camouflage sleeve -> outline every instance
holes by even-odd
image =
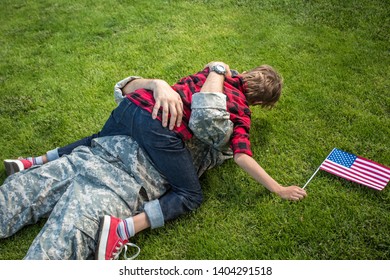
[[[193,94],[191,118],[190,117],[189,126],[196,138],[221,151],[227,151],[229,144],[229,140],[233,131],[233,124],[230,120],[230,115],[226,108],[226,96],[221,93],[205,93],[201,92]]]
[[[126,78],[116,83],[116,84],[114,87],[114,98],[116,103],[119,104],[122,100],[124,97],[122,91],[122,90],[127,84],[136,79],[139,79],[143,77],[135,76],[130,76]]]

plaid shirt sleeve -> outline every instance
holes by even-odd
[[[245,97],[242,92],[239,84],[229,80],[229,84],[225,82],[224,92],[227,97],[227,108],[230,114],[230,119],[234,124],[232,136],[230,140],[231,148],[234,154],[240,153],[244,153],[252,157],[253,155],[251,148],[249,137],[249,134],[251,122],[251,112]]]
[[[248,123],[245,122],[244,124],[235,125],[233,129],[233,134],[231,140],[231,149],[233,150],[233,154],[242,153],[246,154],[252,157],[253,155],[251,148],[249,137],[249,128],[250,122]]]
[[[252,157],[253,155],[251,148],[251,145],[249,139],[249,133],[251,122],[251,112],[249,108],[243,104],[239,105],[239,104],[233,102],[228,106],[228,110],[230,113],[230,119],[234,125],[233,132],[232,136],[230,140],[231,148],[233,150],[233,154],[242,153],[246,154]]]

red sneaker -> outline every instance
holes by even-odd
[[[9,176],[15,173],[19,172],[23,170],[28,169],[32,166],[32,162],[26,159],[24,159],[20,158],[22,159],[12,160],[4,160],[4,165],[6,170],[7,176]]]
[[[118,259],[123,249],[125,249],[124,258],[128,260],[136,258],[140,252],[140,248],[136,245],[126,240],[121,239],[117,233],[117,228],[120,221],[122,220],[115,217],[106,215],[101,219],[99,231],[99,236],[97,249],[94,257],[98,260],[114,260]],[[137,248],[137,252],[132,256],[128,258],[126,254],[128,245],[129,246]]]

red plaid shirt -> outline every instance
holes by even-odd
[[[227,109],[230,114],[230,120],[233,122],[234,126],[230,144],[234,154],[239,153],[243,153],[253,156],[250,146],[249,135],[251,117],[251,113],[244,92],[245,88],[241,77],[238,74],[237,76],[225,78],[223,92],[226,96],[227,100]],[[182,78],[179,82],[172,86],[172,89],[179,93],[182,99],[183,105],[183,114],[182,125],[173,129],[184,140],[190,139],[193,135],[188,126],[191,113],[191,109],[192,95],[200,91],[209,73],[209,68],[205,68],[204,70],[193,75]],[[155,102],[152,91],[144,89],[139,89],[126,95],[133,103],[145,110],[152,113]],[[163,112],[159,111],[157,118],[161,121]]]

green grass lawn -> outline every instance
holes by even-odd
[[[115,105],[113,98],[113,84],[129,75],[162,78],[173,84],[180,77],[200,70],[208,61],[221,60],[240,72],[264,63],[272,65],[284,76],[285,87],[281,100],[274,110],[253,109],[251,139],[256,160],[281,184],[302,186],[334,147],[359,155],[390,166],[390,61],[389,57],[390,29],[390,2],[377,0],[314,1],[270,0],[258,1],[242,0],[194,1],[66,0],[0,0],[0,105],[0,159],[41,154],[54,147],[61,146],[99,130]],[[200,209],[159,229],[142,232],[133,241],[143,249],[138,259],[323,259],[390,259],[390,186],[380,192],[341,179],[321,171],[309,185],[307,199],[297,203],[282,200],[259,185],[230,161],[204,175],[201,179],[206,200]],[[45,221],[41,221],[0,242],[0,259],[22,259]],[[4,167],[0,165],[0,183],[6,178]]]

